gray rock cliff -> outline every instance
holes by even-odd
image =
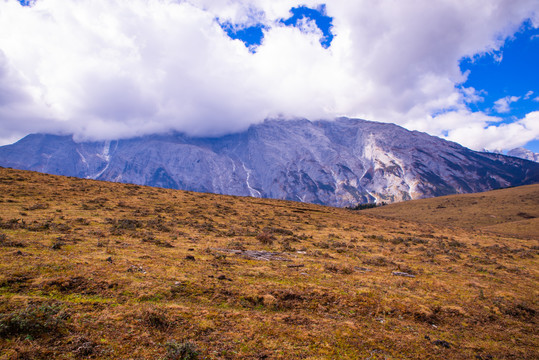
[[[193,138],[182,134],[156,135],[124,140],[97,142],[75,142],[71,137],[39,134],[30,135],[11,145],[0,147],[0,166],[31,170],[54,174],[212,193],[284,199],[338,206],[347,206],[369,202],[391,202],[458,193],[469,193],[539,182],[539,164],[498,154],[476,152],[442,139],[394,125],[353,119],[342,118],[334,121],[280,120],[268,120],[241,133],[214,138]]]

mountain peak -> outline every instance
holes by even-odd
[[[539,153],[535,153],[530,150],[520,147],[511,150],[507,152],[507,155],[519,158],[536,162],[539,162]]]
[[[531,183],[539,181],[539,165],[504,155],[475,152],[459,145],[421,132],[411,132],[399,126],[356,119],[340,118],[335,121],[298,119],[294,120],[267,120],[240,133],[213,138],[194,138],[183,134],[146,136],[133,139],[95,142],[76,142],[68,136],[31,135],[12,145],[0,147],[0,165],[55,174],[213,193],[282,199],[337,206],[348,206],[360,203],[391,202],[459,193],[476,192]]]

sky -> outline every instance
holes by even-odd
[[[457,142],[475,150],[503,151],[522,146],[539,153],[539,2],[535,0],[358,0],[304,1],[284,0],[0,0],[0,145],[13,142],[30,133],[42,132],[73,135],[76,140],[106,140],[177,131],[194,136],[216,136],[241,131],[268,118],[331,119],[342,116],[392,123]]]

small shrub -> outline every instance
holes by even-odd
[[[329,242],[317,242],[319,243],[315,243],[314,245],[320,248],[325,249],[329,249],[330,247],[330,246]]]
[[[66,320],[68,316],[59,305],[53,304],[43,304],[41,305],[29,305],[28,307],[6,314],[0,314],[0,337],[11,337],[27,335],[34,336],[38,336],[47,333],[59,332],[65,325]]]
[[[231,241],[225,246],[229,249],[242,250],[246,250],[246,248],[242,242],[239,239]]]
[[[334,264],[329,264],[325,266],[325,270],[329,272],[331,272],[339,274],[343,274],[348,275],[353,273],[354,271],[354,269],[352,267],[344,265],[343,266]]]
[[[130,219],[121,219],[119,220],[118,220],[115,226],[116,229],[133,230],[134,230],[142,225],[139,221]]]
[[[515,304],[511,304],[505,307],[504,311],[507,315],[524,320],[533,320],[536,316],[537,311],[529,306],[530,305],[522,303],[519,303]]]
[[[90,224],[90,221],[84,218],[78,218],[74,220],[74,222],[80,224],[80,225],[84,225],[86,226]]]
[[[142,242],[147,243],[148,243],[161,247],[168,248],[172,248],[175,246],[170,243],[166,241],[154,238],[153,236],[148,236],[144,238],[143,237]]]
[[[295,248],[291,246],[290,242],[288,240],[284,240],[282,243],[282,251],[291,252],[295,252],[296,250]]]
[[[522,217],[526,219],[532,219],[536,218],[535,216],[524,212],[520,212],[516,215]]]
[[[382,266],[395,265],[395,263],[383,256],[378,256],[363,260],[364,264],[375,266]]]
[[[167,352],[163,360],[197,360],[199,357],[199,352],[194,344],[190,342],[185,342],[179,343],[173,340],[166,344]]]
[[[105,247],[109,245],[109,240],[98,240],[97,245],[97,247]]]
[[[0,228],[7,229],[13,229],[24,228],[25,224],[24,225],[24,220],[14,218],[4,221],[0,221]]]
[[[291,236],[295,234],[290,230],[281,228],[271,227],[264,227],[266,228],[262,229],[262,232],[272,234],[278,234]]]
[[[276,239],[274,236],[269,233],[265,232],[260,232],[256,237],[262,244],[267,245],[271,245]]]
[[[26,246],[26,245],[22,243],[17,241],[9,240],[7,236],[5,234],[1,233],[0,234],[0,247],[13,247],[22,248]]]
[[[451,240],[447,242],[448,246],[455,248],[465,248],[468,246],[465,243],[457,241],[458,240],[452,239]]]
[[[78,336],[71,340],[70,342],[72,354],[77,358],[91,358],[96,356],[100,354],[99,348],[98,344],[91,340],[83,336]]]
[[[35,210],[48,209],[49,207],[49,205],[47,204],[41,203],[37,203],[29,207],[23,209],[26,210]]]
[[[59,250],[66,244],[62,241],[57,239],[52,243],[51,248],[53,250]]]
[[[173,324],[168,318],[163,310],[159,309],[147,309],[142,312],[141,317],[141,322],[148,327],[150,327],[161,331],[165,331],[171,328]]]
[[[172,231],[170,227],[166,225],[162,219],[160,218],[156,218],[158,219],[148,220],[147,223],[147,227],[150,228],[163,232],[170,232]]]

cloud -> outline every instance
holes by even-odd
[[[519,147],[528,142],[539,138],[539,111],[528,113],[524,118],[509,124],[503,123],[499,125],[490,125],[483,119],[476,119],[477,121],[471,121],[468,125],[464,125],[450,131],[446,139],[456,141],[467,147],[477,150],[486,149],[490,151],[508,149]]]
[[[524,96],[523,99],[526,100],[530,99],[533,94],[534,94],[534,91],[530,91],[532,90],[528,91]]]
[[[502,98],[494,102],[494,110],[498,113],[507,113],[511,111],[510,107],[511,103],[517,102],[520,98],[521,97],[513,96],[508,96],[503,98]]]
[[[481,91],[460,86],[468,76],[458,68],[461,58],[499,50],[506,38],[514,34],[528,17],[537,25],[536,0],[490,0],[467,2],[456,0],[419,0],[411,2],[334,0],[326,2],[327,15],[333,18],[333,39],[328,49],[321,46],[322,33],[313,21],[304,20],[296,27],[286,26],[279,21],[290,17],[290,8],[304,5],[316,9],[325,2],[313,0],[109,0],[38,0],[30,7],[23,7],[15,0],[0,0],[0,129],[5,141],[26,133],[42,131],[75,134],[77,139],[102,139],[134,136],[159,132],[180,131],[195,135],[218,135],[242,130],[253,124],[273,116],[304,117],[312,119],[348,116],[395,123],[436,135],[451,134],[452,139],[468,144],[470,137],[460,130],[472,125],[478,135],[490,133],[499,119],[468,111],[468,103],[481,101]],[[219,24],[227,22],[241,28],[262,25],[264,37],[256,52],[249,51],[241,41],[231,39]],[[514,125],[515,131],[528,131],[525,127]]]

